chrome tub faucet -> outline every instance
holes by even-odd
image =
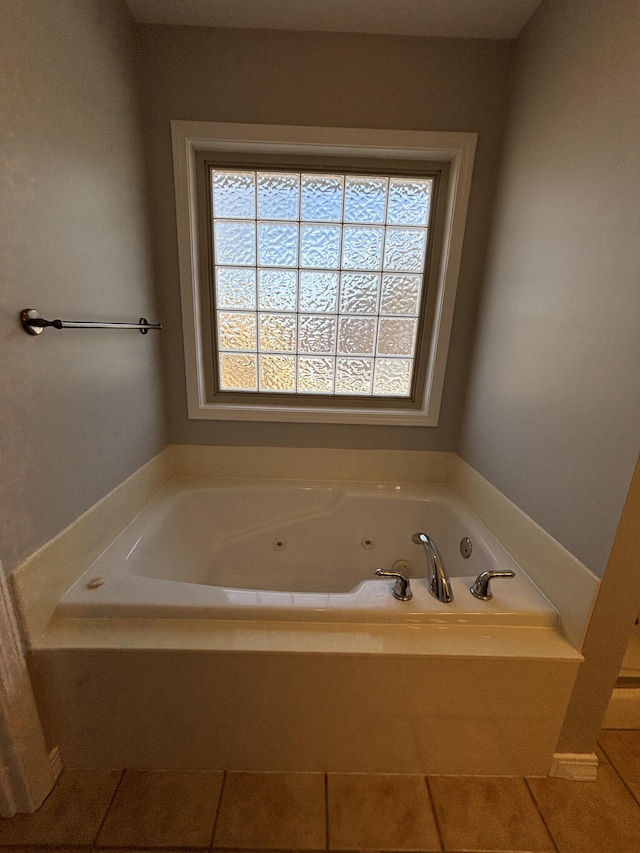
[[[422,544],[425,550],[428,568],[428,587],[430,594],[443,603],[450,603],[453,599],[453,594],[449,577],[446,571],[442,557],[436,544],[426,533],[418,532],[413,535],[412,540],[415,544]]]
[[[410,584],[409,578],[402,573],[393,570],[389,571],[381,568],[376,568],[375,574],[382,577],[396,578],[396,582],[392,591],[392,595],[397,599],[401,601],[408,601],[412,599],[413,595]]]

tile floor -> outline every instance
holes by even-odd
[[[507,853],[640,853],[640,731],[611,730],[602,732],[598,748],[601,761],[597,783],[583,783],[543,778],[505,778],[303,773],[204,773],[65,770],[51,795],[36,814],[0,820],[0,853],[90,853],[132,853],[204,851],[330,850],[335,851],[489,851]]]

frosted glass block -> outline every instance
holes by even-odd
[[[298,361],[298,374],[297,389],[299,393],[332,393],[334,385],[335,358],[299,356]]]
[[[297,298],[297,270],[271,269],[259,269],[258,274],[258,305],[261,310],[295,311]]]
[[[298,326],[298,352],[303,353],[336,354],[336,318],[329,315],[300,315]]]
[[[426,230],[418,229],[387,228],[385,246],[384,269],[405,272],[423,272],[426,244]]]
[[[389,188],[389,198],[387,216],[387,223],[391,225],[426,226],[428,221],[432,181],[431,179],[421,179],[391,178]]]
[[[263,223],[259,221],[258,226],[258,265],[288,267],[296,267],[298,262],[298,224]]]
[[[342,268],[350,270],[380,270],[382,263],[382,257],[384,233],[384,228],[356,226],[345,226],[343,235]]]
[[[417,320],[409,318],[389,318],[381,317],[379,323],[377,350],[377,355],[402,355],[413,356],[417,324]]]
[[[220,390],[257,391],[257,355],[221,353],[220,358]]]
[[[325,175],[302,175],[301,216],[302,220],[310,220],[320,222],[339,222],[342,218],[343,190],[344,180],[343,176]]]
[[[375,339],[377,319],[372,317],[340,317],[338,328],[338,353],[360,355],[373,354]]]
[[[221,350],[256,350],[256,315],[252,313],[222,312],[217,313],[218,323],[218,334],[219,346]]]
[[[406,397],[410,395],[413,362],[409,359],[401,359],[376,359],[373,388],[373,394],[382,396],[399,396]]]
[[[285,220],[297,220],[299,207],[299,175],[294,174],[264,173],[259,172],[257,178],[257,216],[262,219]]]
[[[418,315],[419,307],[422,288],[422,275],[383,274],[382,279],[382,290],[380,308],[380,314],[403,314]]]
[[[336,358],[336,383],[335,390],[337,394],[358,395],[367,395],[371,394],[373,367],[373,358]]]
[[[253,310],[256,306],[256,295],[255,291],[256,273],[254,268],[217,267],[215,271],[216,304],[219,309],[244,309]]]
[[[340,298],[340,313],[351,314],[373,314],[377,312],[380,287],[380,275],[367,273],[343,273],[341,277]]]
[[[345,191],[344,222],[382,224],[385,220],[388,178],[350,176],[346,180]]]
[[[221,220],[214,223],[215,263],[219,264],[241,266],[256,266],[256,246],[255,223]]]
[[[340,251],[341,226],[331,225],[310,225],[302,224],[301,229],[301,257],[300,266],[309,268],[334,269],[339,267]]]
[[[255,173],[249,172],[214,171],[212,177],[213,199],[213,214],[215,218],[255,218]]]
[[[299,311],[311,313],[325,312],[330,313],[337,311],[338,288],[338,274],[332,272],[310,271],[301,271],[299,287]]]
[[[296,360],[294,356],[261,355],[259,361],[259,369],[260,391],[281,392],[295,392],[295,372]]]
[[[260,314],[259,319],[259,340],[260,350],[274,352],[295,352],[296,346],[296,317],[292,314]]]

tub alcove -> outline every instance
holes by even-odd
[[[581,657],[570,637],[576,626],[477,516],[454,488],[450,454],[425,454],[416,474],[412,458],[395,457],[395,480],[382,465],[366,466],[368,482],[340,464],[340,451],[326,451],[321,466],[297,466],[306,479],[285,477],[295,458],[280,467],[284,479],[246,477],[252,460],[233,470],[217,465],[219,477],[194,476],[194,452],[200,474],[210,474],[212,449],[188,452],[172,449],[148,464],[19,570],[14,581],[30,639],[34,677],[48,730],[67,762],[73,766],[169,769],[298,770],[456,774],[548,774]],[[420,528],[437,540],[450,574],[455,600],[446,605],[427,594],[425,553],[410,538]],[[398,561],[405,563],[415,596],[409,603],[394,600],[391,580],[374,576],[376,567],[389,568]],[[513,570],[515,578],[494,581],[492,601],[477,601],[468,589],[478,573],[491,568]],[[466,536],[473,542],[472,555],[465,560],[458,544]]]

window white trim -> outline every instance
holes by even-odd
[[[460,133],[284,126],[172,121],[172,136],[183,332],[187,389],[188,417],[194,419],[214,419],[436,426],[438,422],[453,315],[477,136],[473,133]],[[319,405],[312,407],[270,405],[268,399],[255,405],[214,402],[207,399],[206,389],[198,256],[198,220],[196,178],[196,153],[203,152],[240,152],[251,154],[301,154],[330,157],[343,156],[448,162],[451,170],[446,201],[445,229],[433,324],[431,329],[423,408],[419,409],[377,409],[374,404],[366,409],[344,409]]]

